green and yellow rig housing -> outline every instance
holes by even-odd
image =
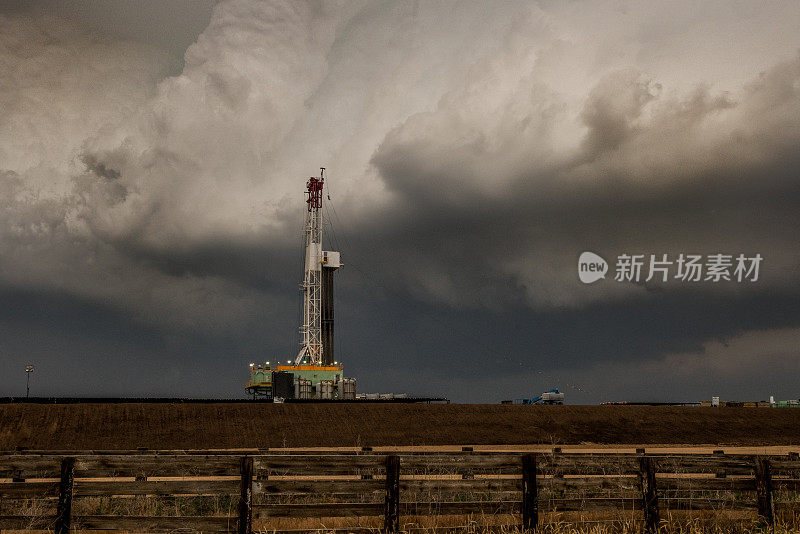
[[[332,400],[339,399],[355,399],[355,379],[344,377],[343,366],[337,363],[333,365],[286,364],[265,365],[250,364],[250,379],[245,386],[247,393],[255,397],[275,398],[318,399]],[[279,380],[283,377],[283,385],[273,384]],[[286,390],[287,384],[291,384],[291,390]]]

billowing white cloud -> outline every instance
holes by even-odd
[[[581,287],[574,271],[579,252],[679,252],[690,246],[701,252],[757,252],[767,245],[764,289],[797,285],[792,232],[779,232],[770,217],[747,221],[738,210],[758,205],[784,226],[796,219],[776,198],[793,198],[797,181],[787,169],[800,136],[797,37],[787,29],[798,27],[800,8],[792,3],[774,3],[755,10],[747,3],[454,3],[260,2],[233,0],[218,4],[208,27],[187,51],[183,73],[159,80],[165,61],[157,51],[129,43],[101,43],[56,19],[2,17],[0,163],[4,183],[3,284],[56,289],[109,301],[152,321],[228,326],[277,298],[239,277],[190,265],[177,274],[161,267],[152,258],[172,260],[221,244],[281,252],[296,246],[303,179],[325,164],[341,217],[379,244],[359,252],[380,266],[388,283],[421,299],[453,306],[502,306],[509,293],[521,292],[535,308],[573,307],[645,293],[646,288],[620,285]],[[264,267],[263,277],[297,277],[276,264]]]
[[[114,207],[129,199],[136,201],[121,173],[129,171],[123,153],[132,141],[125,132],[153,102],[165,58],[158,50],[131,43],[103,44],[68,23],[46,17],[19,17],[0,17],[0,49],[4,75],[0,79],[0,102],[4,111],[0,119],[0,217],[1,273],[3,286],[45,291],[66,292],[82,298],[104,300],[147,321],[169,326],[235,328],[244,322],[256,306],[265,306],[264,297],[220,277],[174,276],[159,272],[115,249],[114,236],[134,232],[141,221],[126,226],[114,215]],[[113,151],[100,154],[90,149],[99,139],[111,146],[119,144]]]

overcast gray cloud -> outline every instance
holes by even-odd
[[[0,220],[0,291],[4,299],[1,386],[12,395],[18,388],[20,365],[33,359],[60,370],[40,386],[55,393],[238,395],[248,361],[289,358],[295,350],[303,183],[318,166],[327,166],[332,202],[327,204],[331,243],[345,254],[338,295],[339,353],[364,388],[448,395],[457,400],[494,401],[571,383],[575,400],[590,401],[655,393],[675,399],[711,396],[703,382],[685,378],[713,373],[717,390],[729,395],[795,395],[789,384],[755,372],[754,362],[767,358],[793,368],[792,339],[800,325],[797,150],[800,134],[800,8],[794,3],[714,3],[256,2],[219,2],[200,20],[208,5],[172,4],[181,25],[173,32],[164,7],[145,4],[141,32],[115,32],[126,5],[75,4],[93,17],[70,17],[59,2],[41,2],[28,9],[8,5],[0,16]],[[760,253],[765,259],[758,283],[634,284],[606,280],[587,287],[577,280],[577,257],[586,249],[612,260],[622,253]],[[86,362],[103,362],[102,370],[85,377]],[[621,374],[642,376],[640,383],[613,378]],[[188,40],[182,63],[175,49]],[[129,379],[109,387],[119,372]]]

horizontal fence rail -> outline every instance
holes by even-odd
[[[133,451],[126,453],[107,451],[21,451],[0,453],[0,529],[44,528],[62,534],[78,529],[106,530],[235,532],[249,534],[256,522],[279,518],[383,517],[383,531],[401,531],[405,516],[481,514],[508,516],[508,521],[531,529],[541,524],[541,514],[566,511],[608,510],[634,512],[643,522],[645,532],[657,532],[664,511],[681,510],[751,510],[769,526],[775,521],[776,495],[800,491],[800,460],[797,453],[777,455],[570,453],[494,453],[465,450],[459,453],[374,452],[367,448],[359,452],[312,452],[204,453],[181,451]],[[225,497],[230,504],[225,515],[94,515],[75,510],[81,499],[96,497],[121,499],[133,497]],[[33,502],[45,503],[38,517],[18,512]],[[17,509],[18,515],[2,515]]]

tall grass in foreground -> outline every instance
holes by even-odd
[[[774,528],[768,526],[753,512],[705,512],[669,512],[663,515],[660,524],[662,533],[689,534],[748,534],[765,533],[784,534],[800,532],[800,514],[793,513],[779,514]],[[644,521],[632,515],[612,512],[572,512],[562,513],[540,514],[540,523],[536,534],[642,534]],[[471,534],[525,534],[521,526],[514,525],[520,521],[519,516],[503,515],[443,515],[437,516],[401,517],[401,531],[419,534],[433,534],[444,529],[449,532]],[[280,530],[307,529],[319,529],[320,533],[346,530],[350,528],[369,529],[377,534],[382,528],[382,518],[355,518],[279,519],[272,519],[269,526],[255,524],[254,533],[267,534]]]
[[[731,520],[730,518],[712,517],[679,518],[670,516],[661,520],[661,532],[667,534],[755,534],[759,533],[787,534],[800,532],[800,525],[795,517],[792,521],[776,523],[773,529],[756,520]],[[429,517],[428,527],[419,522],[401,526],[401,531],[417,534],[437,534],[443,528],[452,533],[477,534],[530,534],[519,526],[504,524],[492,525],[470,516],[449,516],[445,517]],[[535,532],[539,534],[641,534],[643,530],[642,522],[635,520],[618,520],[614,521],[586,519],[580,522],[576,522],[560,520],[540,525]],[[334,519],[323,520],[312,525],[306,520],[296,520],[292,526],[283,526],[281,530],[318,528],[320,533],[339,531],[348,528]],[[262,534],[269,534],[281,529],[272,528],[261,528],[253,531]],[[376,524],[371,531],[377,534],[382,530]],[[348,525],[352,528],[356,525]],[[362,524],[361,528],[367,527]]]
[[[76,499],[74,503],[75,527],[79,527],[79,517],[83,515],[132,516],[211,516],[231,518],[231,526],[235,527],[238,496],[222,495],[201,497],[87,497]],[[800,533],[800,503],[783,501],[776,515],[776,524],[774,529],[763,524],[754,511],[739,511],[728,509],[712,511],[677,511],[661,510],[661,532],[683,534],[750,534],[772,532],[779,534]],[[538,534],[639,534],[644,530],[641,511],[550,512],[540,510]],[[472,514],[462,515],[401,516],[401,531],[429,534],[441,528],[453,532],[471,534],[495,533],[500,534],[522,534],[519,515]],[[362,517],[310,518],[267,518],[254,520],[254,532],[265,534],[278,530],[317,529],[321,532],[334,530],[365,529],[378,533],[383,525],[383,517],[368,516]],[[34,500],[16,501],[12,509],[6,500],[0,508],[0,514],[20,514],[30,518],[28,526],[20,532],[51,532],[55,510],[54,501]]]
[[[763,524],[754,512],[711,511],[697,512],[666,512],[662,514],[661,532],[667,534],[752,534],[763,533],[786,534],[800,532],[800,512],[779,513],[774,529]],[[568,513],[540,513],[540,524],[536,534],[642,534],[643,522],[632,513],[606,512],[572,512]],[[407,516],[401,518],[401,531],[417,534],[435,534],[443,529],[451,533],[478,534],[524,534],[524,529],[514,524],[519,522],[519,515],[441,515],[437,516]],[[334,531],[345,532],[349,529],[367,530],[379,534],[383,521],[381,517],[351,517],[347,518],[274,518],[254,523],[254,533],[269,534],[277,530],[316,529],[320,534]],[[52,533],[52,510],[41,508],[34,504],[27,511],[32,520],[27,528],[6,533]],[[143,500],[132,499],[124,515],[157,515]],[[214,515],[230,517],[235,513],[226,502],[213,503]],[[89,511],[111,511],[106,508],[96,509],[96,501]],[[231,527],[235,529],[236,519],[231,517]],[[81,530],[77,527],[72,532],[97,532]],[[117,508],[115,512],[124,511]]]

